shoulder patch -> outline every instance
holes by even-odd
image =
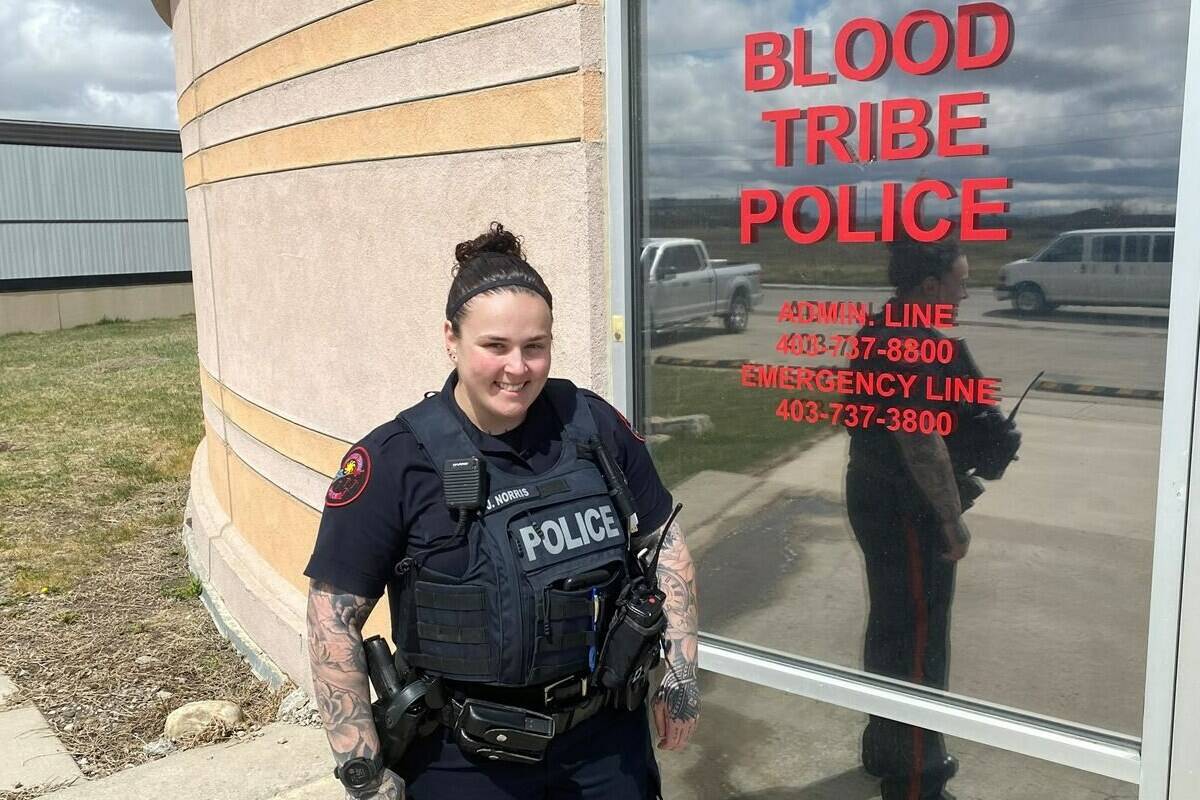
[[[371,462],[368,452],[361,446],[354,446],[343,459],[340,467],[328,489],[326,499],[326,506],[338,507],[347,505],[359,497],[369,481],[371,470]]]
[[[586,389],[580,389],[580,392],[584,395],[595,401],[600,408],[611,411],[626,427],[637,440],[644,443],[646,441],[643,435],[636,430],[625,416],[614,406],[605,399],[593,391]]]
[[[625,416],[618,410],[614,407],[612,407],[614,412],[629,430],[634,437],[639,441],[644,443],[646,440],[631,424]]]

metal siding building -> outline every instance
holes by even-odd
[[[190,312],[190,261],[179,135],[172,131],[0,120],[0,333],[60,327],[64,316],[56,292],[106,292],[105,299],[75,295],[69,301],[93,310],[65,316],[75,324],[109,316],[140,318]],[[155,292],[138,291],[136,287],[157,287]]]

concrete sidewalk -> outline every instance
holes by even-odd
[[[333,763],[323,729],[276,722],[265,727],[251,739],[221,743],[181,752],[116,773],[100,780],[82,783],[44,796],[58,800],[161,800],[165,798],[184,797],[208,800],[343,800],[345,793],[332,775]]]
[[[3,745],[5,757],[0,763],[0,792],[24,787],[43,786],[58,786],[82,779],[82,773],[38,709],[29,703],[9,706],[10,701],[19,696],[18,688],[4,675],[0,673],[0,741]]]

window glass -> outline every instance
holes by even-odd
[[[1092,260],[1099,262],[1117,262],[1121,260],[1122,236],[1109,235],[1092,237]]]
[[[658,252],[658,248],[654,246],[647,246],[643,248],[640,257],[640,267],[644,275],[647,274],[653,269],[654,260]]]
[[[1124,253],[1123,260],[1129,262],[1145,262],[1149,261],[1151,236],[1147,235],[1127,235],[1124,240]]]
[[[634,2],[635,231],[638,238],[675,237],[702,243],[718,265],[714,286],[649,285],[631,313],[641,319],[635,354],[638,416],[662,475],[685,509],[681,518],[699,567],[703,630],[719,635],[996,704],[1135,735],[1141,730],[1170,275],[1147,264],[1118,268],[1126,234],[1134,254],[1145,254],[1145,233],[1174,231],[1189,0],[1153,3],[1005,0],[998,3],[697,0]],[[1030,259],[1055,242],[1054,257],[1079,259],[1075,270]]]
[[[681,246],[675,248],[678,261],[678,268],[680,272],[693,272],[698,270],[702,267],[699,250],[693,246]]]
[[[680,248],[668,245],[663,247],[660,262],[660,273],[665,274],[670,273],[674,274],[679,272],[681,268]]]
[[[864,714],[727,677],[704,673],[702,719],[688,750],[659,759],[665,797],[695,800],[878,800],[880,781],[864,771],[861,756],[862,735],[869,718]],[[958,760],[958,774],[945,785],[950,796],[967,800],[1136,800],[1139,791],[1134,785],[960,739],[922,732],[919,741],[923,748],[941,747]],[[900,728],[891,752],[885,749],[878,760],[886,763],[891,755],[914,740],[912,728]],[[883,796],[905,797],[902,793]]]
[[[1155,237],[1154,242],[1154,250],[1153,261],[1157,263],[1170,263],[1173,259],[1173,236],[1167,235],[1160,235]]]
[[[1083,260],[1083,240],[1081,236],[1067,236],[1059,239],[1043,252],[1038,260],[1046,262],[1078,262]]]

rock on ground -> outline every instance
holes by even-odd
[[[213,725],[219,725],[228,730],[237,727],[245,720],[241,707],[229,701],[195,701],[172,711],[168,716],[164,728],[164,734],[168,739],[175,740],[198,734]]]
[[[280,704],[276,717],[278,721],[304,725],[317,725],[321,722],[319,712],[313,700],[304,690],[297,688],[288,694]]]
[[[149,758],[158,758],[166,755],[175,750],[175,746],[173,742],[164,735],[158,739],[148,743],[143,746],[143,751]]]

